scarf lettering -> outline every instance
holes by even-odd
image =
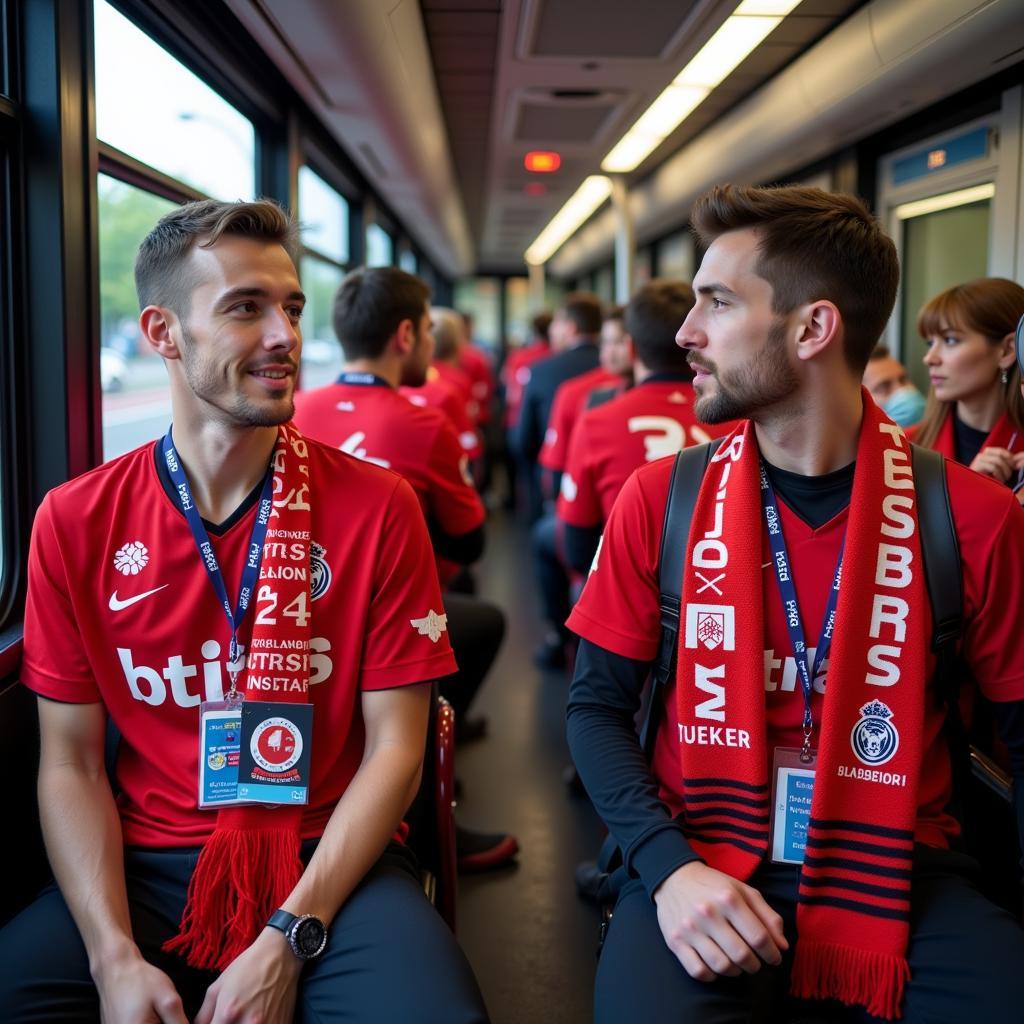
[[[869,635],[873,640],[882,640],[882,625],[892,628],[892,642],[874,644],[868,649],[867,662],[872,671],[866,674],[865,681],[873,685],[888,687],[900,682],[901,675],[899,663],[906,634],[906,620],[910,607],[903,598],[876,592],[873,596]],[[911,569],[913,551],[910,546],[892,544],[880,541],[877,548],[875,586],[904,591],[913,583],[914,575]],[[882,449],[885,485],[896,490],[913,490],[912,468],[901,432],[893,423],[879,423],[879,431],[888,436],[893,447]],[[914,511],[914,500],[909,496],[888,494],[882,502],[882,522],[878,531],[885,537],[911,540],[916,532],[916,518],[906,513]]]

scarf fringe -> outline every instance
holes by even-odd
[[[799,999],[836,999],[845,1004],[865,1007],[870,1014],[888,1020],[899,1019],[905,983],[910,979],[909,965],[904,957],[830,943],[818,942],[802,937],[797,945],[791,980],[791,993]]]
[[[255,940],[269,918],[295,887],[304,868],[299,856],[300,840],[296,829],[272,829],[218,828],[204,846],[191,879],[179,934],[164,944],[164,951],[181,955],[193,968],[222,971]]]

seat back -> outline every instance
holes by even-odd
[[[450,704],[438,694],[436,683],[433,690],[422,779],[418,793],[405,818],[409,826],[408,842],[419,863],[425,892],[453,932],[455,931],[457,882],[454,815],[454,742],[455,716]]]

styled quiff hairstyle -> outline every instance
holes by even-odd
[[[281,245],[294,262],[298,237],[296,225],[282,208],[272,200],[262,199],[252,202],[230,202],[203,200],[187,203],[166,214],[140,244],[134,267],[136,288],[141,310],[152,305],[171,308],[180,319],[187,317],[190,308],[191,294],[201,281],[188,264],[193,247],[210,248],[224,235],[244,237]]]
[[[335,296],[333,306],[333,328],[347,359],[378,358],[384,351],[389,340],[404,320],[410,320],[418,333],[421,318],[427,310],[431,289],[419,278],[393,266],[358,268],[344,278]]]
[[[680,373],[693,378],[686,360],[687,353],[677,344],[675,339],[680,327],[695,303],[693,288],[681,280],[656,279],[642,286],[631,298],[625,309],[624,321],[626,330],[632,339],[636,356],[645,367],[654,373]]]
[[[783,315],[806,303],[824,299],[833,302],[841,314],[845,341],[844,356],[851,369],[861,375],[893,309],[899,277],[899,266],[895,246],[860,198],[809,187],[743,187],[724,185],[713,188],[697,201],[691,219],[702,245],[708,246],[722,234],[743,229],[755,229],[758,239],[757,273],[773,287],[773,312]]]
[[[918,334],[926,340],[951,330],[975,332],[982,335],[993,347],[999,345],[1008,334],[1012,334],[1024,312],[1024,287],[1006,278],[981,278],[951,287],[928,300],[919,312],[917,326]],[[932,387],[929,392],[925,411],[914,439],[916,443],[928,448],[934,444],[947,418],[954,409],[956,403],[939,401]],[[1021,374],[1016,362],[1007,371],[1007,381],[1003,386],[1005,411],[1015,428],[1024,431],[1024,398],[1021,394]]]

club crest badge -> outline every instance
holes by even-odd
[[[727,651],[735,650],[735,608],[730,605],[718,605],[691,603],[686,605],[685,645],[686,649],[697,649],[699,644],[711,652],[721,647]]]
[[[895,754],[899,745],[899,735],[891,720],[893,713],[887,705],[880,701],[875,700],[862,706],[860,711],[861,717],[851,732],[851,745],[856,757],[866,765],[875,766],[887,763]]]
[[[315,601],[325,593],[330,587],[332,580],[331,570],[325,558],[326,551],[324,546],[312,541],[310,551],[310,585],[311,599]]]

